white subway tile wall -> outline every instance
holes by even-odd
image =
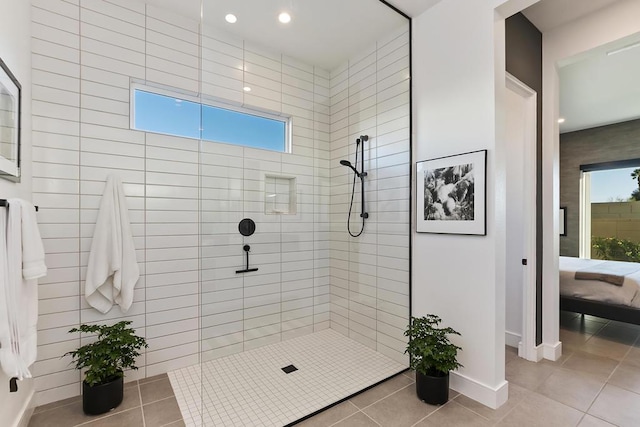
[[[376,43],[332,72],[330,82],[331,110],[330,284],[331,306],[331,328],[407,366],[408,358],[404,353],[406,338],[402,335],[409,318],[409,252],[410,118],[409,41],[407,28],[403,28]],[[369,140],[364,143],[364,167],[368,174],[365,180],[365,209],[369,214],[363,233],[359,238],[351,238],[347,232],[347,219],[354,175],[348,168],[338,165],[341,158],[355,162],[356,139],[361,135],[369,135]],[[360,184],[356,182],[350,229],[356,234],[361,228]],[[363,162],[359,156],[359,170]]]
[[[66,332],[80,323],[131,320],[138,333],[145,335],[150,345],[137,362],[140,370],[127,374],[128,380],[150,376],[331,327],[405,364],[403,330],[408,318],[408,209],[409,161],[408,50],[406,30],[394,35],[332,74],[206,27],[200,35],[199,23],[139,2],[118,0],[33,0],[33,200],[41,208],[38,215],[50,273],[40,284],[39,357],[34,367],[38,405],[80,394],[80,375],[62,355],[87,339]],[[278,112],[293,117],[292,153],[280,153],[129,130],[130,79],[169,86],[235,104]],[[105,316],[89,307],[83,297],[83,285],[94,226],[106,175],[117,173],[124,183],[141,274],[130,310],[125,315],[116,306]],[[337,160],[353,156],[354,138],[362,132],[372,136],[366,147],[370,220],[361,238],[349,239],[346,229],[350,176]],[[265,174],[297,178],[297,214],[267,216],[264,212]],[[243,239],[236,226],[244,216],[256,220],[257,233]],[[243,244],[251,245],[250,263],[260,271],[244,275],[234,273],[245,266]]]

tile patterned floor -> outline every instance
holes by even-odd
[[[571,313],[561,313],[561,339],[564,344],[564,356],[557,362],[543,361],[537,364],[520,359],[511,348],[506,351],[507,362],[506,369],[510,392],[508,402],[497,410],[493,410],[454,392],[449,403],[438,407],[425,404],[416,399],[413,373],[404,373],[300,423],[303,427],[335,427],[470,426],[540,426],[619,427],[640,426],[640,327],[587,316],[582,317]],[[127,384],[123,406],[102,418],[94,419],[82,416],[79,397],[37,408],[30,426],[75,426],[84,423],[91,427],[120,426],[124,427],[153,426],[160,419],[172,426],[185,425],[180,421],[169,421],[180,415],[175,398],[170,397],[166,376]],[[145,386],[150,381],[156,384]]]
[[[202,364],[169,372],[170,377],[186,426],[281,426],[286,425],[398,373],[406,369],[403,365],[333,330],[328,329],[322,331],[206,362]],[[286,375],[281,369],[292,364],[299,370]]]

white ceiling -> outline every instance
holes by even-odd
[[[542,0],[523,11],[523,14],[542,32],[546,32],[609,5],[619,0]]]
[[[566,121],[560,125],[560,133],[580,130],[640,118],[640,72],[640,47],[607,56],[607,52],[640,40],[640,34],[585,52],[560,64],[560,114]],[[542,0],[523,12],[528,19],[544,33],[610,6],[620,0]]]
[[[305,62],[328,70],[332,70],[375,42],[397,29],[408,24],[408,20],[378,0],[323,0],[305,1],[283,0],[204,0],[202,3],[203,25],[215,26],[219,29]],[[200,18],[201,0],[146,0],[147,3],[196,19]],[[292,17],[291,23],[285,25],[278,22],[277,17],[281,11],[287,11]],[[237,23],[229,24],[223,19],[227,13],[232,13],[238,17]],[[417,8],[417,0],[396,0]],[[429,3],[435,0],[423,1]]]

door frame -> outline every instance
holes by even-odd
[[[523,199],[525,216],[524,221],[525,225],[524,234],[525,247],[523,253],[527,263],[523,268],[522,334],[518,349],[518,356],[531,361],[540,361],[543,355],[540,347],[536,345],[536,224],[537,187],[536,169],[537,147],[537,93],[528,86],[507,71],[506,76],[506,88],[523,98],[525,111],[524,128],[525,141],[524,154],[525,161],[523,165],[524,182]]]

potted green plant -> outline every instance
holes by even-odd
[[[73,328],[68,332],[73,333],[97,334],[97,340],[65,354],[72,356],[76,369],[86,369],[83,384],[83,411],[89,415],[98,415],[109,411],[117,407],[123,401],[123,381],[125,369],[139,369],[135,365],[136,359],[140,354],[139,349],[148,347],[144,338],[135,335],[135,330],[128,327],[132,321],[121,321],[111,326],[103,325],[82,325],[78,328]]]
[[[461,335],[450,327],[444,328],[437,328],[442,320],[437,316],[429,313],[427,316],[418,318],[412,317],[411,321],[404,334],[409,340],[406,351],[410,356],[410,367],[416,371],[416,392],[419,398],[428,404],[443,404],[448,401],[449,385],[449,372],[463,366],[457,360],[457,351],[462,349],[449,341],[448,334]]]

